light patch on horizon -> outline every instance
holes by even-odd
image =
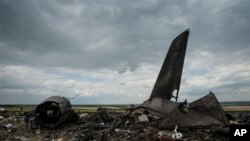
[[[105,97],[106,93],[108,96],[106,97],[120,97],[120,99],[145,99],[149,96],[149,91],[151,88],[154,80],[152,75],[153,70],[151,65],[143,64],[136,69],[138,70],[132,72],[129,70],[123,73],[118,73],[118,71],[102,70],[89,73],[83,70],[75,70],[64,68],[55,68],[56,71],[51,71],[53,70],[48,71],[41,69],[32,68],[27,66],[8,66],[0,69],[0,79],[1,77],[0,93],[4,95],[14,95],[19,98],[10,100],[12,105],[21,101],[27,98],[26,96],[31,95],[35,95],[40,101],[45,96],[55,95],[67,97],[72,97],[75,95],[80,94],[78,99],[82,99],[92,97],[98,99],[98,97]],[[2,97],[0,103],[5,103],[6,98]],[[26,102],[30,104],[34,104],[32,101]],[[75,76],[70,79],[68,75]],[[138,75],[142,73],[146,75]]]

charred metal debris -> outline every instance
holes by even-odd
[[[147,111],[149,116],[158,117],[157,127],[161,129],[173,129],[177,124],[181,128],[188,128],[205,127],[213,125],[222,125],[227,124],[227,120],[225,116],[224,112],[216,97],[214,93],[211,92],[207,95],[189,104],[186,100],[180,103],[178,101],[177,103],[179,91],[182,73],[185,55],[189,33],[189,30],[186,30],[174,39],[170,47],[161,69],[153,89],[150,98],[141,105],[135,108],[131,114],[140,113]],[[175,102],[171,101],[170,102],[171,98],[175,98]]]
[[[50,128],[54,128],[68,121],[73,121],[78,119],[78,115],[76,112],[71,109],[71,104],[70,102],[67,98],[63,97],[55,96],[51,96],[53,97],[50,97],[45,100],[35,108],[35,117],[30,119],[29,123],[31,128],[34,129],[38,128],[39,126],[41,127]]]

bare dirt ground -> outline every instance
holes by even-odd
[[[226,106],[228,107],[223,107],[223,110],[226,111],[250,111],[250,106]]]
[[[114,112],[98,113],[100,112],[84,113],[80,113],[79,112],[80,116],[79,120],[66,123],[59,127],[55,129],[46,129],[42,128],[34,130],[29,129],[29,124],[24,119],[28,117],[29,113],[13,112],[7,112],[0,120],[1,129],[0,132],[0,141],[4,140],[9,141],[53,141],[131,141],[144,141],[170,141],[175,140],[170,137],[176,134],[173,130],[162,130],[158,129],[151,124],[151,122],[141,123],[134,122],[134,120],[128,117],[123,121],[116,120],[125,114],[121,112],[118,113]],[[229,129],[228,124],[224,126],[214,126],[206,128],[198,129],[177,129],[177,132],[181,133],[182,137],[179,139],[175,139],[181,141],[225,141],[229,140]],[[243,111],[238,111],[226,110],[226,116],[229,120],[229,124],[250,124],[250,111],[242,107]],[[7,128],[4,126],[8,123],[12,125],[12,128]],[[114,123],[118,123],[115,127]]]

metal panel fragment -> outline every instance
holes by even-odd
[[[211,92],[207,95],[195,101],[190,104],[190,108],[202,114],[205,114],[210,116],[220,121],[225,124],[228,122],[226,118],[223,110],[214,93],[210,91]]]
[[[189,111],[187,112],[183,112],[183,111],[180,107],[172,111],[170,115],[165,117],[159,124],[159,128],[168,129],[173,129],[177,124],[180,128],[184,128],[205,127],[213,125],[220,125],[227,124],[227,120],[222,109],[215,96],[211,91],[209,94],[196,101],[192,102],[190,105]]]
[[[168,99],[158,98],[160,97],[157,97],[150,99],[146,101],[140,106],[136,108],[133,112],[133,113],[137,113],[137,112],[141,113],[145,110],[146,110],[150,113],[149,114],[158,116],[159,117],[164,117],[169,114],[175,109],[178,108],[179,104],[175,102],[167,100]]]

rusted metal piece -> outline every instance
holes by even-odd
[[[135,108],[132,112],[132,114],[141,113],[147,111],[149,116],[159,118],[158,123],[158,127],[164,129],[173,129],[177,125],[181,128],[188,128],[205,127],[215,125],[227,124],[227,120],[221,106],[213,93],[211,92],[207,95],[193,102],[189,105],[187,105],[187,102],[181,103],[170,101],[171,97],[173,97],[172,92],[177,89],[176,101],[177,101],[181,78],[182,70],[184,61],[189,30],[187,30],[175,38],[171,45],[163,64],[152,92],[149,100],[146,101],[141,105]]]
[[[50,97],[45,100],[35,108],[36,120],[38,124],[42,127],[50,128],[54,128],[67,121],[73,120],[78,118],[78,116],[71,108],[71,104],[69,100],[67,98],[63,97],[55,96],[51,96],[53,97]]]
[[[151,94],[150,98],[157,97],[170,100],[173,96],[172,94],[174,90],[177,90],[176,97],[176,102],[178,98],[178,94],[180,86],[181,78],[184,62],[184,61],[189,33],[189,30],[186,30],[174,39],[170,47],[163,64]]]

